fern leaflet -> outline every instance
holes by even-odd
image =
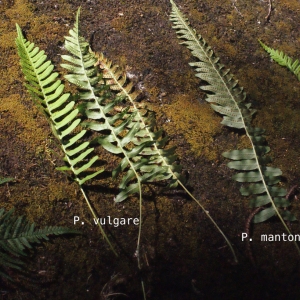
[[[6,177],[0,177],[0,185],[8,182],[16,180],[14,178]]]
[[[268,167],[266,163],[270,162],[270,158],[266,155],[270,149],[265,145],[264,130],[257,128],[253,128],[251,125],[252,116],[255,112],[249,103],[245,103],[246,95],[243,89],[233,77],[229,69],[225,69],[223,65],[219,63],[219,58],[214,55],[213,51],[207,44],[205,40],[192,29],[188,20],[179,10],[173,1],[171,0],[172,10],[170,19],[173,24],[179,39],[185,40],[180,44],[184,44],[199,61],[190,63],[191,66],[196,67],[196,76],[209,84],[199,87],[207,93],[206,101],[210,102],[212,109],[224,116],[221,124],[231,127],[244,130],[250,141],[252,148],[240,150],[235,150],[223,153],[224,157],[234,160],[227,165],[231,168],[240,171],[233,177],[236,181],[244,183],[251,183],[246,187],[242,187],[240,191],[242,195],[250,195],[254,196],[250,204],[255,207],[265,206],[265,209],[255,215],[254,222],[262,222],[277,214],[289,234],[290,232],[283,219],[292,221],[296,218],[288,211],[279,209],[282,207],[287,207],[290,203],[284,197],[286,194],[286,190],[275,186],[280,180],[281,170],[277,168]],[[299,252],[299,247],[295,244]]]

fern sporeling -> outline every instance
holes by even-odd
[[[251,124],[252,116],[255,112],[251,107],[251,103],[245,103],[246,95],[233,77],[229,69],[225,69],[223,65],[219,63],[219,58],[215,56],[213,51],[207,44],[205,40],[192,29],[188,20],[179,10],[174,2],[170,0],[172,7],[170,19],[173,24],[179,39],[183,40],[182,44],[184,44],[198,60],[189,64],[193,67],[196,67],[196,77],[209,84],[199,87],[207,93],[206,101],[210,103],[213,110],[223,115],[222,124],[237,129],[244,129],[253,148],[229,151],[222,154],[233,161],[228,163],[228,167],[242,172],[232,176],[236,181],[244,183],[251,183],[247,187],[243,186],[240,190],[242,195],[253,195],[251,205],[255,207],[264,206],[265,209],[258,213],[254,218],[254,222],[262,222],[270,218],[276,214],[290,235],[290,231],[283,219],[288,220],[295,220],[295,218],[288,210],[282,210],[279,213],[280,207],[286,208],[290,204],[288,200],[283,197],[286,195],[286,190],[282,188],[274,186],[280,181],[280,177],[282,173],[280,169],[266,166],[270,162],[270,158],[266,155],[270,149],[265,145],[264,130],[252,127]],[[299,246],[295,243],[296,248],[300,254]]]

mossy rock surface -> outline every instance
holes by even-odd
[[[14,42],[16,36],[15,23],[20,25],[28,38],[48,53],[50,59],[59,67],[64,37],[73,25],[77,8],[82,7],[81,23],[83,35],[88,39],[95,51],[101,51],[125,69],[143,90],[149,107],[156,112],[158,123],[170,136],[170,143],[177,146],[177,152],[188,179],[188,185],[195,196],[199,198],[233,243],[240,260],[238,265],[232,264],[232,257],[222,238],[195,204],[180,190],[161,192],[157,189],[145,191],[142,251],[145,283],[150,299],[281,299],[288,296],[292,299],[299,298],[299,258],[292,244],[288,242],[260,243],[260,234],[283,234],[283,228],[276,219],[254,226],[252,248],[257,265],[254,269],[247,257],[246,245],[241,236],[245,229],[245,222],[251,211],[248,200],[239,195],[239,186],[231,178],[233,172],[228,169],[221,152],[244,147],[248,143],[238,132],[223,128],[220,124],[221,118],[210,109],[199,89],[199,83],[188,63],[192,59],[188,50],[180,46],[168,18],[170,7],[169,1],[148,0],[130,1],[65,1],[14,0],[0,3],[1,22],[0,27],[0,75],[0,177],[16,177],[16,182],[0,186],[1,204],[7,209],[14,206],[19,214],[26,214],[29,220],[41,226],[48,225],[73,226],[73,217],[79,215],[86,224],[80,228],[85,235],[70,239],[59,238],[53,243],[39,247],[25,275],[16,274],[16,284],[1,282],[1,289],[7,291],[6,299],[105,299],[109,293],[125,293],[132,299],[141,299],[139,276],[134,256],[137,234],[137,226],[106,226],[121,254],[116,259],[101,237],[96,226],[92,225],[92,219],[77,187],[63,174],[55,170],[55,166],[61,164],[61,153],[46,120],[35,107],[25,89]],[[267,22],[268,1],[182,1],[176,2],[189,18],[194,28],[203,36],[245,89],[249,100],[258,111],[253,123],[265,129],[274,160],[272,164],[282,169],[284,176],[282,185],[289,187],[299,183],[300,173],[300,121],[300,84],[294,76],[285,69],[271,62],[259,45],[257,38],[295,58],[300,57],[299,17],[300,3],[295,0],[272,1],[272,11]],[[86,189],[99,216],[138,217],[138,201],[135,197],[116,206],[112,200],[117,193],[117,184],[112,180],[103,180],[101,176]],[[293,201],[292,212],[300,219],[299,202]],[[114,158],[100,151],[101,158],[115,165]],[[300,233],[299,223],[291,224],[294,233]]]

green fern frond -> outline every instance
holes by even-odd
[[[265,145],[264,130],[251,127],[251,120],[255,110],[251,109],[251,104],[245,103],[246,95],[233,77],[229,69],[225,69],[223,65],[219,63],[219,58],[215,56],[213,50],[207,45],[206,41],[191,28],[188,20],[179,10],[173,1],[171,0],[172,8],[170,19],[174,25],[173,27],[176,31],[179,39],[185,40],[180,44],[184,44],[199,61],[190,63],[191,66],[196,67],[196,76],[209,84],[201,86],[201,89],[207,92],[207,96],[206,100],[210,103],[212,108],[223,116],[222,124],[231,127],[244,130],[250,141],[252,148],[248,149],[230,151],[222,154],[233,161],[227,165],[231,168],[242,172],[235,175],[234,179],[239,182],[247,183],[251,183],[247,188],[243,187],[241,190],[242,195],[254,195],[251,204],[256,207],[263,206],[266,208],[255,216],[254,222],[262,222],[277,214],[288,232],[290,232],[283,219],[288,220],[295,220],[295,217],[289,212],[279,208],[286,207],[290,204],[285,198],[286,190],[273,186],[280,181],[281,170],[277,168],[267,167],[266,165],[270,160],[267,154],[270,148]]]
[[[68,93],[64,94],[64,85],[57,79],[58,73],[52,73],[54,67],[47,58],[43,51],[24,38],[19,25],[16,25],[17,29],[17,35],[16,42],[22,70],[27,81],[26,86],[39,107],[48,117],[53,132],[59,141],[64,154],[64,160],[68,165],[57,169],[64,171],[71,171],[76,182],[77,182],[91,212],[95,218],[97,217],[82,187],[85,182],[93,178],[105,170],[102,169],[90,172],[91,168],[95,167],[98,160],[98,156],[89,157],[94,152],[94,148],[90,147],[90,142],[84,140],[87,131],[81,128],[81,120],[79,117],[79,109],[76,105],[76,98]],[[116,255],[111,244],[103,230],[100,224],[98,224],[100,231]]]
[[[81,130],[80,127],[81,120],[78,118],[79,112],[78,108],[75,108],[75,102],[70,94],[63,94],[64,86],[60,80],[55,80],[58,76],[57,72],[53,73],[54,66],[50,62],[45,54],[23,37],[20,27],[17,24],[17,30],[18,36],[16,40],[21,67],[27,81],[26,86],[29,91],[32,95],[34,99],[38,100],[38,104],[48,116],[51,121],[52,129],[59,140],[65,155],[65,159],[68,163],[68,167],[60,168],[63,170],[71,170],[74,175],[74,179],[81,185],[87,180],[94,177],[104,170],[100,170],[88,175],[84,174],[98,159],[97,155],[89,160],[89,154],[95,149],[90,147],[90,142],[81,142],[87,130]]]
[[[259,40],[260,45],[261,45],[266,52],[269,53],[271,58],[280,65],[288,68],[293,74],[297,76],[297,77],[300,82],[300,63],[298,59],[294,60],[283,52],[283,51],[276,50],[269,47]]]
[[[77,13],[76,20],[74,28],[70,30],[70,36],[66,37],[65,47],[71,55],[64,55],[61,57],[69,63],[61,65],[70,72],[64,77],[70,82],[76,85],[79,89],[79,96],[81,100],[85,102],[85,112],[87,117],[93,121],[85,123],[87,127],[98,132],[99,137],[96,140],[104,149],[111,153],[122,156],[122,160],[113,172],[113,176],[115,177],[122,173],[124,175],[119,186],[120,190],[119,194],[113,199],[117,202],[123,201],[133,194],[139,194],[139,204],[140,218],[137,248],[138,267],[141,268],[139,250],[140,246],[142,219],[142,184],[165,176],[166,169],[158,164],[151,164],[151,153],[146,149],[150,149],[154,142],[144,137],[145,131],[137,118],[137,112],[132,112],[127,108],[119,112],[114,109],[122,101],[122,96],[114,97],[107,92],[109,88],[98,74],[100,73],[97,64],[97,59],[93,52],[90,50],[89,45],[80,34],[79,29],[79,22],[80,8]],[[142,167],[152,166],[147,172],[143,172]],[[138,144],[131,142],[135,139],[140,141]]]
[[[119,165],[113,172],[113,176],[115,177],[122,173],[125,173],[121,181],[120,188],[120,192],[115,198],[115,202],[121,202],[133,194],[141,192],[141,184],[170,178],[172,175],[168,174],[167,168],[155,155],[155,151],[153,147],[154,142],[152,138],[146,135],[152,125],[150,119],[141,122],[141,113],[138,109],[130,110],[128,107],[121,111],[117,111],[114,107],[118,106],[125,96],[131,99],[135,99],[133,94],[130,94],[131,87],[124,88],[124,83],[121,85],[122,91],[116,98],[113,94],[108,95],[109,86],[104,83],[102,76],[98,76],[99,72],[98,60],[95,54],[89,49],[89,45],[80,34],[79,29],[79,19],[80,9],[78,11],[74,28],[70,30],[70,36],[66,37],[65,47],[71,55],[63,55],[62,58],[69,63],[60,65],[70,72],[64,77],[79,88],[79,96],[86,104],[86,116],[94,121],[85,123],[87,127],[98,132],[101,136],[96,139],[106,150],[114,154],[120,155],[123,157]],[[159,139],[160,132],[155,135]],[[136,108],[134,101],[133,106]]]
[[[28,254],[24,251],[27,249],[32,249],[34,243],[41,243],[42,240],[49,241],[49,235],[78,234],[78,231],[63,227],[57,226],[48,226],[42,229],[35,229],[35,225],[26,220],[23,216],[13,216],[14,208],[7,212],[2,208],[0,211],[0,267],[8,267],[21,270],[25,262],[19,258]],[[4,270],[0,270],[0,275],[9,279],[11,279]]]

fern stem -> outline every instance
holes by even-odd
[[[235,262],[238,263],[238,260],[232,245],[224,233],[217,224],[214,220],[209,213],[200,202],[200,201],[195,198],[189,191],[185,186],[179,179],[178,182],[178,183],[185,191],[198,205],[203,211],[206,215],[211,221],[225,240],[231,251],[233,255],[234,259]]]
[[[145,289],[144,282],[145,281],[141,280],[142,289],[143,295],[144,300],[146,300],[146,294]]]
[[[137,247],[136,252],[138,264],[138,268],[141,269],[140,258],[140,242],[141,238],[142,222],[142,196],[141,183],[139,179],[138,178],[139,194],[139,218],[140,216],[139,228],[137,244]]]
[[[114,254],[118,257],[118,255],[111,243],[103,229],[100,223],[101,222],[97,222],[97,224],[99,228],[102,235],[110,247]],[[97,216],[94,210],[91,205],[89,200],[82,186],[80,186],[80,189],[83,195],[90,210],[95,220],[97,220]]]
[[[139,179],[138,178],[139,194],[139,215],[140,219],[139,226],[138,238],[137,245],[136,253],[138,265],[138,269],[140,270],[142,269],[140,259],[140,243],[141,239],[142,223],[142,194],[141,183]],[[143,295],[144,300],[146,300],[145,286],[144,284],[143,277],[141,277],[141,283]]]

